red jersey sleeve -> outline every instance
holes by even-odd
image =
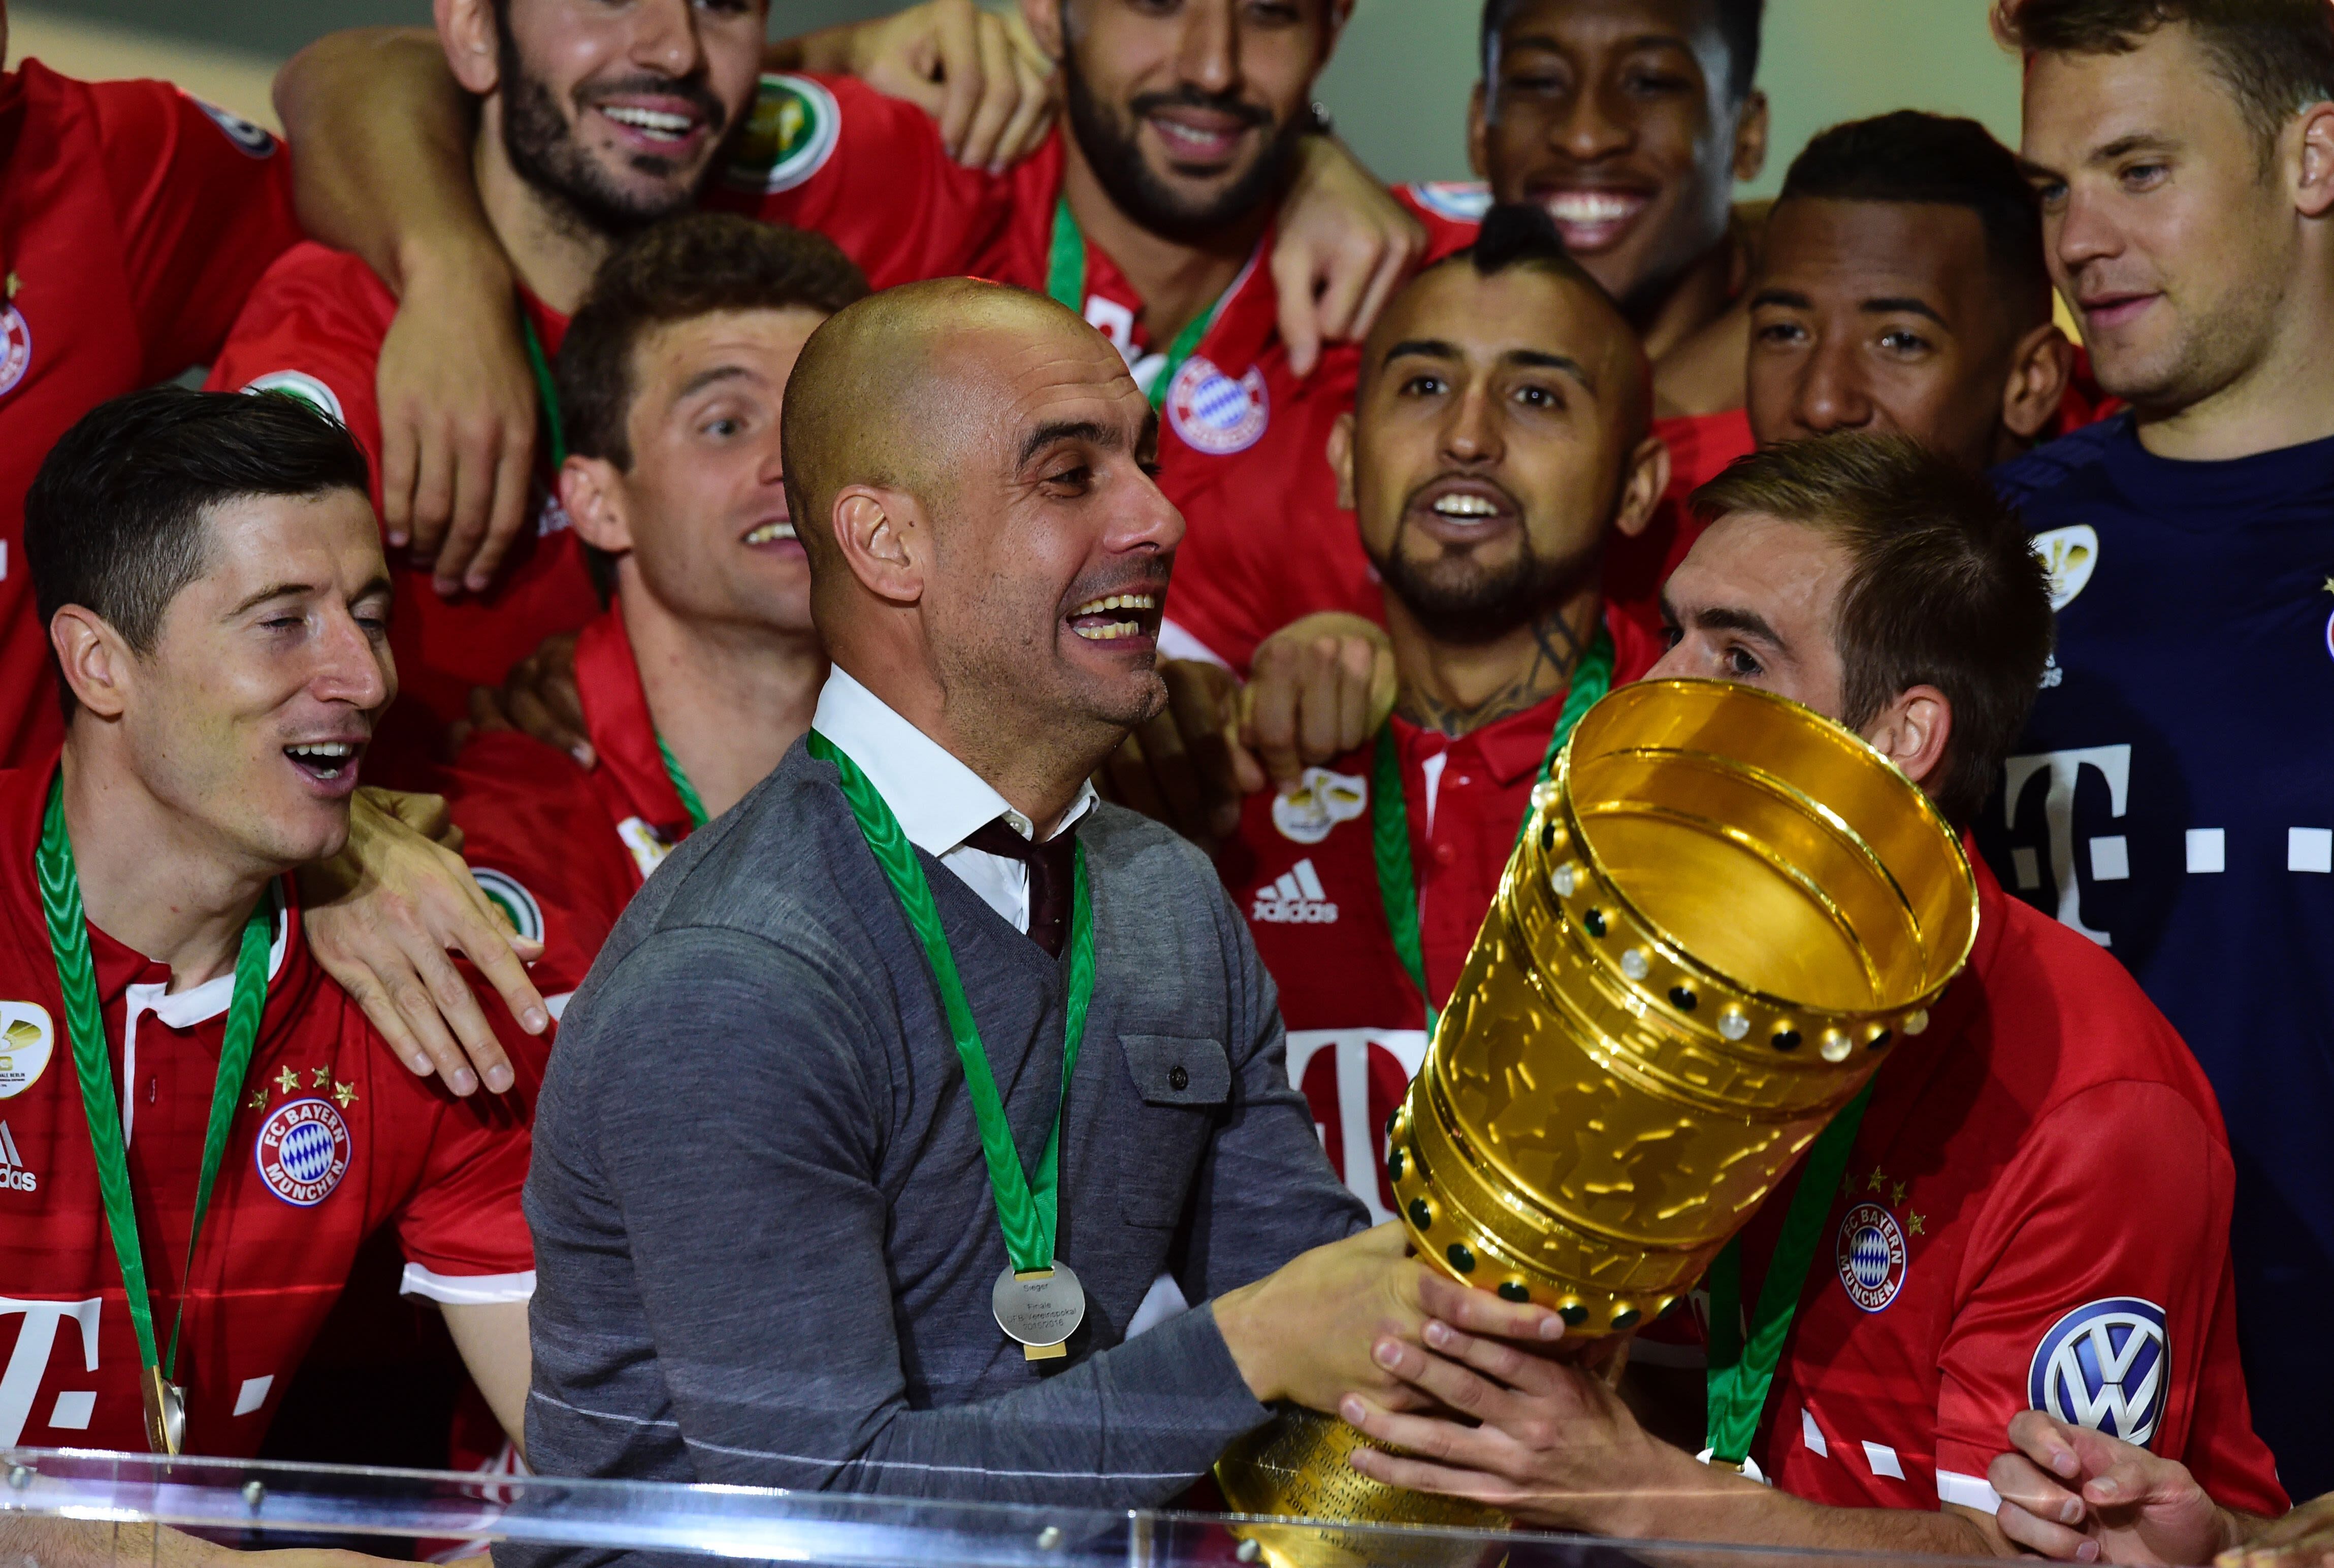
[[[435,1120],[421,1178],[393,1218],[404,1257],[408,1258],[404,1292],[458,1304],[526,1300],[532,1294],[535,1258],[520,1200],[531,1155],[529,1122],[548,1041],[531,1041],[518,1031],[497,995],[474,980],[474,991],[518,1071],[517,1086],[503,1096],[482,1092],[458,1101],[432,1082],[411,1081],[412,1089],[431,1100]]]
[[[772,73],[764,77],[738,150],[723,169],[708,204],[824,234],[846,251],[876,289],[967,271],[1010,214],[1006,181],[956,164],[947,156],[936,122],[916,105],[886,96],[854,79]]]
[[[205,386],[213,390],[269,390],[300,398],[342,422],[358,442],[371,469],[371,495],[377,508],[381,498],[381,427],[376,386],[380,346],[396,311],[394,296],[357,258],[313,243],[302,243],[280,258],[256,285],[212,364]]]
[[[2221,1500],[2251,1509],[2282,1510],[2271,1457],[2245,1422],[2239,1432],[2205,1430],[2200,1416],[2224,1426],[2231,1413],[2221,1380],[2239,1377],[2223,1297],[2233,1175],[2227,1150],[2193,1101],[2161,1082],[2105,1082],[2072,1096],[2043,1115],[1992,1188],[1963,1259],[1952,1326],[1943,1345],[1935,1460],[1939,1470],[1982,1477],[2006,1445],[2007,1422],[2030,1406],[2132,1439],[2173,1458],[2209,1457]]]
[[[211,358],[250,290],[274,260],[301,237],[292,202],[288,154],[275,138],[256,125],[198,101],[166,82],[138,81],[91,84],[102,155],[123,241],[122,263],[130,284],[149,380],[162,380]]]
[[[545,954],[531,968],[532,978],[556,1011],[581,983],[641,880],[613,822],[581,767],[564,753],[520,734],[491,731],[473,737],[436,784],[464,835],[463,854],[481,887],[504,910],[516,928],[545,942]]]
[[[1423,262],[1435,263],[1474,244],[1481,219],[1493,203],[1488,187],[1480,182],[1431,181],[1394,186],[1390,194],[1428,229],[1428,246]]]

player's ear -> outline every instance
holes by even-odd
[[[1347,511],[1355,510],[1356,503],[1354,478],[1354,446],[1355,416],[1351,410],[1340,412],[1334,423],[1326,443],[1326,456],[1336,483],[1338,507]]]
[[[2022,443],[2033,440],[2058,413],[2072,373],[2075,349],[2054,322],[2045,322],[2030,332],[2014,351],[2011,370],[2004,390],[2001,418],[2004,428]]]
[[[2300,115],[2299,125],[2288,133],[2299,140],[2300,156],[2294,198],[2297,209],[2310,218],[2322,217],[2334,208],[2334,103],[2319,102]]]
[[[50,621],[50,639],[63,669],[63,677],[81,707],[102,719],[117,718],[125,711],[136,673],[135,655],[115,629],[90,609],[71,604],[60,607]]]
[[[593,547],[612,554],[627,553],[634,547],[630,530],[629,493],[616,467],[604,459],[570,454],[557,476],[559,500],[579,537]]]
[[[1672,457],[1665,442],[1657,436],[1647,435],[1630,456],[1620,500],[1612,525],[1621,536],[1634,538],[1644,531],[1668,488],[1672,471]]]
[[[1914,782],[1926,787],[1939,782],[1953,725],[1950,701],[1938,688],[1924,684],[1906,688],[1864,732],[1864,737]]]
[[[493,92],[499,83],[499,36],[494,12],[494,0],[433,0],[433,17],[450,72],[465,91],[481,96]]]
[[[1487,84],[1480,80],[1471,92],[1467,122],[1467,147],[1471,170],[1479,178],[1488,178],[1488,156]]]
[[[931,548],[931,519],[916,498],[903,491],[861,484],[845,486],[834,498],[832,517],[834,545],[855,579],[871,593],[902,608],[921,601]]]
[[[1732,163],[1733,177],[1739,184],[1755,180],[1763,168],[1769,149],[1770,121],[1769,101],[1763,91],[1754,89],[1747,95],[1737,120]]]
[[[1061,29],[1062,14],[1059,0],[1020,0],[1021,15],[1032,36],[1046,58],[1058,63],[1065,56],[1065,43]]]

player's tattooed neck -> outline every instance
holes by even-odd
[[[1447,702],[1428,692],[1413,689],[1401,692],[1396,707],[1409,723],[1456,737],[1538,705],[1567,687],[1587,645],[1567,621],[1564,606],[1550,611],[1532,626],[1533,651],[1528,667],[1519,677],[1481,702],[1465,707]]]

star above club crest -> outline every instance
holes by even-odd
[[[296,1090],[299,1085],[298,1074],[287,1065],[280,1071],[276,1079],[278,1089],[288,1093]]]
[[[1892,1183],[1891,1207],[1902,1207],[1907,1192],[1907,1184],[1901,1182]]]
[[[346,1082],[338,1082],[333,1085],[333,1096],[345,1111],[358,1096],[355,1085]]]
[[[331,1072],[329,1066],[319,1066],[312,1070],[312,1088],[323,1089],[331,1081]]]
[[[254,1089],[246,1103],[250,1109],[261,1109],[265,1107],[267,1096],[265,1088],[264,1086]]]
[[[1886,1184],[1886,1178],[1882,1169],[1876,1166],[1867,1179],[1867,1189],[1872,1192],[1880,1192]]]
[[[1911,1235],[1925,1235],[1924,1227],[1925,1216],[1914,1211],[1908,1216],[1908,1230]]]

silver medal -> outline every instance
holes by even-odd
[[[997,1323],[1010,1338],[1035,1351],[1050,1350],[1056,1353],[1084,1320],[1086,1301],[1081,1283],[1067,1265],[1056,1258],[1049,1269],[1018,1274],[1009,1266],[1000,1275],[992,1291],[992,1305]]]

